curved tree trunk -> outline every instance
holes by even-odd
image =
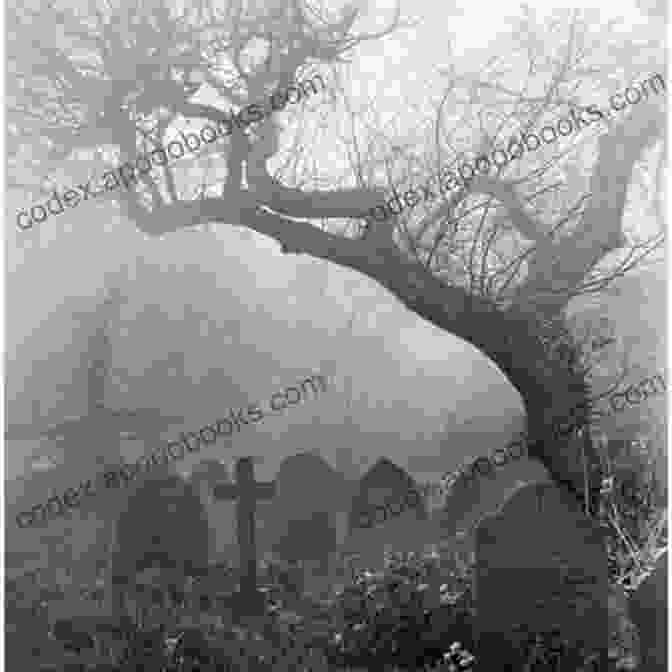
[[[574,232],[556,239],[546,235],[552,222],[536,222],[516,194],[516,184],[497,179],[475,179],[466,189],[495,198],[509,212],[511,226],[536,245],[527,258],[527,276],[516,289],[507,311],[458,287],[448,287],[419,264],[408,259],[393,242],[394,218],[385,222],[368,221],[369,233],[364,240],[352,240],[323,231],[304,220],[331,218],[367,219],[367,212],[391,195],[375,187],[306,191],[287,187],[270,175],[265,163],[278,152],[278,130],[271,112],[251,136],[235,128],[227,141],[227,178],[222,197],[182,201],[177,197],[171,168],[163,165],[170,200],[146,174],[139,177],[140,183],[114,197],[141,231],[155,236],[211,221],[246,227],[277,240],[285,253],[306,254],[361,272],[383,286],[420,317],[475,346],[494,361],[520,393],[527,413],[531,453],[541,460],[557,482],[583,500],[587,483],[594,494],[599,484],[598,457],[587,441],[585,456],[575,442],[554,436],[553,426],[568,420],[571,410],[585,401],[585,382],[552,357],[541,338],[541,323],[560,316],[570,298],[580,290],[597,262],[624,244],[622,220],[632,169],[644,150],[663,134],[664,114],[651,100],[634,107],[617,123],[611,120],[607,131],[599,138],[598,157],[590,183],[591,197]],[[92,48],[110,79],[99,79],[82,73],[80,64],[63,56],[62,50],[44,46],[35,68],[53,81],[56,92],[64,89],[79,108],[90,109],[84,124],[74,129],[70,117],[42,124],[41,133],[66,154],[83,144],[97,146],[103,136],[83,140],[86,129],[100,129],[108,143],[110,132],[124,160],[131,159],[147,138],[138,133],[138,121],[150,111],[169,110],[173,119],[163,119],[148,136],[158,143],[169,124],[180,116],[230,126],[229,114],[216,106],[192,101],[195,89],[190,80],[191,69],[202,70],[208,85],[225,98],[248,104],[292,82],[306,64],[333,63],[359,43],[384,37],[398,26],[400,13],[397,5],[390,26],[374,34],[349,34],[360,11],[350,6],[337,21],[316,24],[299,2],[280,3],[272,13],[254,12],[255,22],[239,11],[225,17],[231,35],[222,43],[246,85],[247,97],[209,73],[213,63],[203,54],[201,26],[191,26],[194,47],[187,52],[174,51],[180,41],[166,36],[188,33],[184,17],[177,19],[166,11],[151,17],[135,11],[132,31],[129,15],[109,21],[91,16],[96,32]],[[266,62],[254,72],[241,68],[241,50],[251,40],[266,33],[269,42]],[[68,14],[74,35],[92,30]],[[38,12],[28,9],[28,19],[17,20],[28,31]],[[131,46],[118,33],[118,26],[137,37]],[[436,219],[450,203],[443,202],[427,219]],[[586,408],[576,411],[576,425],[585,423]],[[168,63],[184,76],[174,79],[166,69]],[[49,103],[47,93],[44,97],[26,107]],[[289,36],[283,49],[275,48]]]
[[[563,362],[551,359],[540,337],[541,329],[533,312],[516,307],[503,311],[486,299],[471,295],[463,288],[447,286],[423,267],[409,260],[391,246],[371,250],[370,241],[353,241],[323,232],[307,223],[285,220],[277,215],[250,207],[240,209],[240,224],[281,241],[286,251],[296,253],[304,252],[356,270],[374,279],[399,299],[409,310],[447,332],[472,344],[495,362],[521,395],[527,412],[530,454],[541,460],[557,483],[567,488],[583,502],[586,491],[585,467],[591,475],[590,490],[594,495],[600,483],[598,454],[591,449],[585,465],[579,449],[568,447],[566,440],[553,438],[551,429],[567,420],[570,410],[585,402],[585,390],[582,378],[569,371]],[[191,222],[215,221],[230,214],[219,199],[205,199],[196,203],[183,204],[179,213],[171,206],[171,221]],[[576,414],[577,424],[588,415],[586,410]]]
[[[262,155],[248,174],[253,189],[230,188],[225,199],[211,198],[168,205],[157,209],[137,225],[154,235],[209,221],[239,224],[280,241],[284,253],[305,253],[363,273],[387,289],[410,310],[440,328],[467,341],[491,358],[520,393],[527,413],[530,455],[541,460],[558,485],[567,489],[583,503],[587,500],[594,504],[601,483],[600,460],[590,441],[579,441],[570,429],[557,431],[560,426],[581,427],[587,425],[586,386],[581,374],[570,371],[565,363],[552,357],[542,340],[541,321],[557,316],[601,257],[623,245],[622,218],[633,167],[645,149],[661,135],[663,114],[656,107],[641,105],[625,122],[600,138],[598,157],[591,180],[592,196],[574,233],[557,241],[540,237],[525,282],[518,288],[514,303],[505,311],[487,299],[469,294],[464,288],[447,286],[421,265],[408,259],[391,240],[394,221],[371,223],[372,233],[363,240],[351,240],[322,231],[309,223],[286,218],[267,208],[286,194],[284,212],[295,217],[359,217],[381,199],[379,190],[350,190],[323,195],[287,189],[274,180],[251,178],[262,175],[268,156]],[[510,192],[507,205],[513,222],[524,218],[526,229],[536,224],[521,206],[512,206],[514,194]],[[212,108],[210,118],[217,121],[222,112]],[[472,188],[486,190],[478,182]]]

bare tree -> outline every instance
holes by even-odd
[[[283,129],[275,112],[246,130],[234,129],[220,154],[226,177],[217,194],[203,187],[195,197],[177,182],[178,169],[167,164],[156,181],[144,175],[134,187],[113,197],[140,230],[154,237],[189,227],[217,223],[245,227],[277,240],[286,254],[306,254],[357,271],[375,280],[418,316],[474,345],[498,365],[521,395],[526,406],[531,452],[545,464],[554,478],[584,501],[585,493],[599,491],[599,460],[589,441],[580,449],[551,430],[588,396],[584,373],[555,358],[549,345],[569,299],[578,293],[601,290],[613,275],[631,268],[632,258],[605,274],[600,266],[609,253],[621,251],[628,241],[623,231],[623,215],[634,166],[662,135],[663,110],[653,103],[633,107],[630,114],[602,127],[592,164],[581,190],[560,189],[555,161],[523,159],[492,176],[478,176],[449,197],[445,195],[415,211],[421,216],[396,215],[383,222],[372,219],[369,211],[390,196],[390,186],[402,191],[402,178],[385,187],[371,178],[381,157],[367,157],[362,143],[356,146],[358,166],[341,187],[326,189],[296,177],[286,165],[271,175],[270,161],[281,158],[279,138]],[[354,32],[362,10],[351,4],[334,17],[300,0],[265,2],[233,0],[223,7],[201,0],[180,13],[157,0],[122,2],[122,8],[104,0],[84,13],[41,6],[38,11],[15,11],[16,39],[8,46],[15,73],[10,112],[13,147],[17,158],[31,142],[50,159],[72,157],[83,148],[114,147],[109,157],[126,160],[159,144],[170,125],[179,117],[223,124],[229,115],[218,106],[191,100],[202,82],[238,107],[255,102],[320,68],[336,73],[336,64],[361,43],[383,37],[402,26],[398,7],[388,27],[374,34]],[[536,84],[543,83],[541,94],[512,90],[499,82],[494,62],[486,83],[453,76],[437,113],[435,148],[424,177],[436,174],[435,166],[464,160],[468,140],[485,153],[512,130],[528,130],[560,109],[579,105],[575,85],[594,75],[586,56],[585,27],[576,17],[568,22],[563,59],[558,52],[537,65],[538,55],[528,50]],[[483,124],[459,144],[444,126],[443,112],[449,105],[467,107],[463,118],[476,111]],[[474,100],[454,98],[461,88],[482,96],[486,86],[495,87],[500,114],[489,117],[473,107]],[[25,37],[44,25],[61,26],[60,45],[33,44]],[[587,423],[590,409],[584,406],[575,418],[579,426]],[[659,243],[653,239],[638,250],[640,259]]]

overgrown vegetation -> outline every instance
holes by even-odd
[[[225,608],[231,593],[204,596],[197,579],[185,579],[184,591],[167,595],[159,586],[147,592],[147,609],[140,628],[129,622],[116,624],[119,640],[115,648],[109,625],[101,629],[94,618],[59,628],[60,642],[46,640],[48,602],[63,599],[63,593],[43,585],[40,591],[40,606],[21,604],[21,596],[13,595],[8,585],[6,617],[10,634],[14,623],[19,628],[9,641],[8,662],[28,670],[32,645],[41,651],[34,660],[42,670],[63,670],[65,662],[82,670],[187,671],[210,663],[225,666],[217,669],[242,669],[241,656],[252,671],[283,670],[280,657],[290,669],[301,669],[301,659],[311,672],[353,669],[379,671],[428,669],[445,672],[463,670],[479,671],[471,584],[473,558],[444,550],[440,544],[430,554],[390,554],[384,572],[361,571],[353,573],[338,592],[327,601],[317,602],[304,594],[288,566],[265,565],[261,583],[268,599],[264,616],[247,625]],[[618,488],[619,476],[613,476],[612,487],[602,489],[599,518],[609,529],[612,585],[630,588],[641,580],[666,542],[664,502],[658,491],[653,490],[647,469],[624,490]],[[618,629],[612,633],[612,670],[633,669],[636,651],[627,621],[614,617]],[[529,660],[550,661],[562,651],[556,639],[529,641]],[[30,639],[20,661],[15,657],[20,636]],[[93,654],[94,639],[107,651],[107,655]],[[86,593],[86,599],[102,599],[102,589]],[[25,610],[33,612],[28,626]],[[152,626],[152,620],[162,623],[161,627]],[[236,578],[227,577],[233,587]]]

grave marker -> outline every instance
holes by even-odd
[[[570,657],[583,648],[586,653],[597,653],[605,670],[608,645],[608,588],[607,559],[601,529],[584,515],[572,496],[549,483],[536,483],[517,488],[496,515],[484,518],[476,530],[476,561],[475,586],[479,648],[485,669],[519,671],[530,655],[530,644],[539,636],[553,648],[554,640],[560,657],[557,672],[575,672],[578,659]]]
[[[213,496],[217,499],[235,499],[237,503],[237,534],[240,556],[240,590],[235,601],[238,614],[257,615],[263,608],[263,595],[257,588],[257,559],[255,537],[255,513],[257,499],[272,499],[276,493],[275,482],[259,483],[255,481],[253,461],[251,457],[239,458],[236,464],[236,484],[227,483],[215,485]]]
[[[381,458],[360,480],[357,494],[353,497],[349,520],[350,533],[343,550],[347,553],[356,553],[358,557],[357,566],[375,569],[382,568],[386,548],[395,551],[418,551],[431,537],[428,531],[436,526],[429,520],[422,496],[414,497],[408,494],[419,490],[415,481],[405,470],[386,458]]]
[[[116,521],[116,536],[112,558],[112,598],[114,614],[126,613],[126,603],[135,596],[136,577],[145,571],[157,570],[161,574],[163,583],[180,587],[186,576],[207,566],[209,551],[209,531],[206,514],[194,486],[177,475],[160,476],[154,473],[132,487],[124,509]]]
[[[337,471],[319,454],[312,452],[305,452],[288,457],[282,461],[276,478],[277,496],[266,520],[266,534],[274,550],[286,561],[298,561],[302,563],[304,574],[304,584],[308,592],[315,593],[327,592],[336,580],[337,552],[339,544],[345,536],[345,530],[339,530],[339,514],[347,515],[351,498],[351,486],[343,474]]]

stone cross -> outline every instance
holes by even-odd
[[[275,482],[255,482],[253,460],[250,456],[236,460],[236,484],[217,484],[213,490],[213,497],[218,500],[237,500],[237,536],[240,553],[240,566],[241,570],[240,591],[237,602],[237,607],[249,614],[259,613],[263,606],[262,596],[257,589],[257,564],[255,534],[255,513],[257,500],[270,499],[276,495]]]

